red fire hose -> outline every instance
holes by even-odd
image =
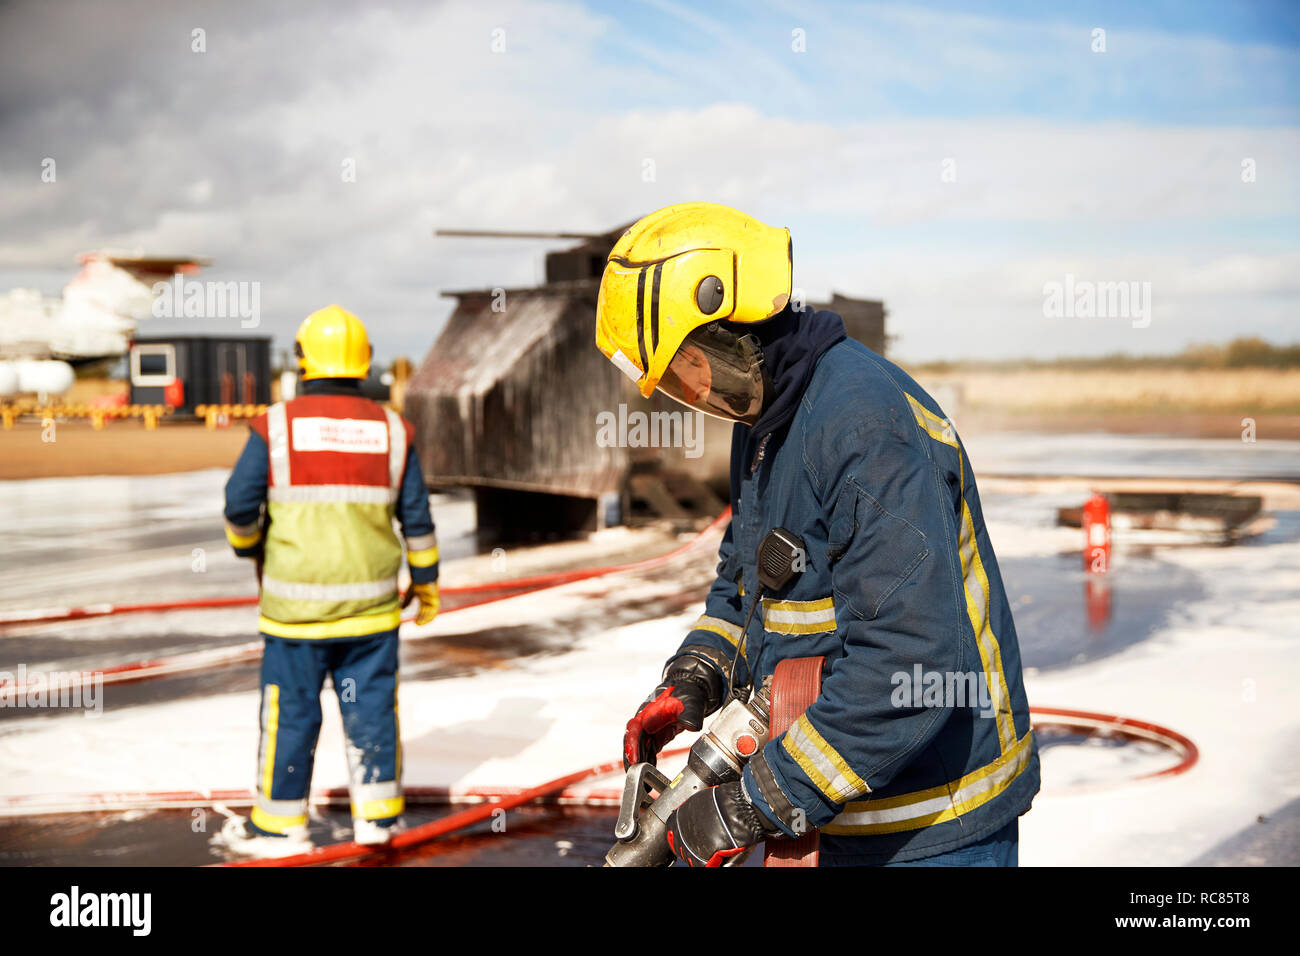
[[[475,585],[440,588],[440,594],[449,597],[498,591],[514,592],[459,604],[442,612],[446,614],[578,581],[619,573],[645,570],[667,564],[693,549],[731,518],[729,506],[704,529],[689,540],[664,554],[625,564],[559,572]],[[219,665],[257,660],[262,650],[262,641],[254,641],[233,646],[197,651],[164,658],[136,661],[95,670],[74,672],[68,678],[73,684],[98,678],[103,684],[132,682],[196,671]],[[256,595],[123,605],[104,604],[53,610],[23,611],[0,615],[0,625],[49,623],[130,613],[207,609],[257,604]]]
[[[582,793],[569,789],[583,780],[620,771],[621,761],[612,761],[575,772],[528,789],[419,787],[403,788],[408,800],[414,803],[453,802],[469,800],[487,801],[468,809],[396,835],[389,845],[378,847],[343,842],[288,857],[214,864],[218,866],[308,866],[380,856],[452,834],[491,818],[496,810],[507,811],[529,803],[550,799],[560,803],[603,806],[618,803],[619,793],[613,790]],[[0,816],[96,812],[221,804],[250,805],[255,799],[250,790],[230,790],[60,795],[24,795],[0,797]],[[1177,775],[1188,771],[1199,759],[1198,747],[1184,735],[1154,723],[1121,716],[1065,709],[1032,707],[1035,726],[1049,723],[1089,732],[1101,731],[1162,744],[1180,755],[1177,765],[1135,777],[1134,781]],[[317,794],[313,802],[348,804],[349,798],[346,788],[336,788]],[[684,747],[662,753],[665,758],[685,753]]]
[[[614,794],[566,794],[577,782],[621,770],[621,762],[615,761],[589,767],[525,790],[508,794],[496,789],[453,791],[445,788],[415,787],[406,789],[407,796],[418,799],[490,799],[484,803],[395,835],[390,843],[381,847],[342,843],[283,858],[225,863],[217,866],[307,866],[348,861],[387,854],[446,836],[528,803],[555,797],[567,802],[608,804]],[[646,570],[668,563],[692,549],[731,518],[729,508],[692,539],[662,555],[626,564],[545,574],[485,584],[445,588],[440,593],[451,596],[510,590],[514,593],[464,603],[442,613],[449,613],[579,581],[622,572]],[[230,790],[199,793],[91,794],[65,798],[19,796],[0,798],[0,814],[84,812],[134,806],[193,805],[197,802],[252,802],[250,791]],[[1030,708],[1038,723],[1053,723],[1088,732],[1101,731],[1163,744],[1181,755],[1177,765],[1134,778],[1139,780],[1181,774],[1198,762],[1199,750],[1189,738],[1165,727],[1132,718],[1056,708]],[[138,661],[98,671],[104,683],[132,681],[202,669],[224,663],[257,659],[263,646],[259,641],[231,647],[211,649],[150,661]],[[48,623],[120,614],[244,606],[258,603],[256,595],[128,605],[101,605],[0,615],[0,625]],[[346,799],[346,791],[327,791],[326,798]],[[683,753],[680,749],[663,756]]]
[[[382,847],[368,846],[351,842],[330,845],[288,857],[228,862],[213,865],[231,867],[280,867],[309,866],[353,860],[399,850],[442,837],[492,818],[498,812],[502,813],[538,799],[556,794],[587,778],[615,772],[623,767],[621,761],[612,761],[572,773],[510,796],[502,797],[394,835],[390,843]]]
[[[443,837],[491,818],[498,810],[503,812],[533,801],[558,794],[584,779],[621,770],[621,762],[614,761],[581,770],[518,793],[488,802],[396,835],[388,845],[380,847],[341,843],[286,857],[214,864],[218,866],[308,866],[380,855]],[[1031,715],[1048,718],[1035,723],[1058,723],[1078,729],[1103,730],[1120,735],[1159,742],[1181,754],[1179,764],[1134,778],[1140,780],[1180,774],[1190,769],[1198,760],[1199,751],[1190,739],[1170,729],[1148,722],[1120,716],[1053,708],[1031,708]],[[778,845],[776,854],[769,853],[766,866],[817,866],[817,846],[814,833],[785,847]],[[793,709],[801,713],[814,684],[820,685],[820,675],[806,669],[789,671],[786,676],[794,684],[789,693]],[[662,754],[668,756],[684,753],[684,748]],[[798,659],[802,662],[820,659]]]
[[[177,601],[122,604],[103,603],[79,607],[7,612],[0,612],[0,627],[19,624],[41,624],[134,613],[154,613],[181,610],[193,610],[256,605],[260,598],[255,595],[186,599]],[[441,588],[439,592],[447,597],[497,591],[547,587],[623,572],[652,568],[669,561],[692,549],[703,539],[730,519],[731,512],[728,506],[719,516],[689,541],[664,554],[626,564],[557,572],[479,584]]]

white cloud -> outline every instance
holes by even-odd
[[[1174,348],[1226,307],[1286,336],[1279,309],[1296,306],[1295,230],[1277,226],[1300,214],[1300,133],[1293,127],[1185,126],[1026,119],[886,119],[848,122],[767,110],[760,92],[732,82],[733,98],[720,98],[728,62],[761,54],[741,40],[722,44],[725,57],[700,73],[707,95],[678,97],[690,77],[672,75],[673,59],[644,42],[644,58],[609,64],[602,56],[611,32],[610,21],[568,4],[453,5],[339,12],[329,24],[295,19],[244,32],[210,30],[209,51],[168,74],[173,91],[142,118],[142,88],[127,84],[99,117],[70,101],[22,128],[33,140],[5,147],[0,202],[11,215],[0,231],[0,283],[25,284],[21,267],[44,266],[100,244],[213,256],[213,277],[260,279],[268,328],[284,336],[303,314],[327,301],[343,300],[371,323],[380,355],[422,354],[448,305],[438,291],[536,282],[543,245],[434,240],[434,227],[606,229],[670,202],[696,198],[725,202],[794,229],[798,281],[814,289],[885,297],[904,352],[927,358],[960,350],[1056,352],[1091,348],[1087,337],[1033,317],[1042,282],[1065,274],[1150,278],[1182,323],[1155,323],[1131,350]],[[970,47],[946,54],[970,68],[1002,75],[980,52],[998,25],[944,27]],[[695,106],[627,109],[617,104],[617,91],[651,86]],[[789,67],[772,58],[758,73],[763,84],[787,84],[786,105],[808,92]],[[35,180],[46,142],[62,137],[60,182],[48,187]],[[1028,310],[1017,335],[990,335],[968,315],[1015,316]],[[662,11],[722,41],[720,24],[663,2]],[[1256,160],[1257,182],[1240,181],[1241,158]],[[506,53],[491,52],[492,29],[505,29]],[[930,69],[949,76],[942,64],[913,64],[918,85]],[[957,182],[942,182],[940,163],[955,159]],[[342,181],[342,161],[355,160],[356,182]],[[655,181],[643,181],[645,160],[654,161]],[[117,122],[122,136],[100,134]]]

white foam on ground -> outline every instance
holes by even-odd
[[[1044,790],[1021,825],[1023,864],[1184,864],[1300,795],[1300,719],[1294,691],[1300,668],[1295,622],[1300,620],[1300,548],[1279,538],[1234,548],[1165,548],[1160,557],[1197,575],[1205,596],[1175,607],[1151,638],[1103,660],[1026,677],[1033,705],[1109,712],[1166,725],[1192,738],[1202,750],[1199,765],[1184,775],[1082,795],[1064,795],[1061,789],[1078,778],[1083,756],[1060,749],[1044,754]],[[676,582],[627,576],[591,581],[441,617],[426,633],[449,634],[526,622],[544,631],[559,619],[586,613],[582,632],[565,652],[516,659],[457,678],[403,682],[400,695],[406,783],[413,785],[530,786],[592,764],[617,759],[624,722],[658,679],[662,664],[700,612],[712,558],[691,561],[688,576]],[[122,790],[204,790],[251,786],[256,770],[258,694],[245,692],[132,707],[90,718],[73,713],[0,722],[0,792],[5,795]],[[993,542],[1002,556],[1049,556],[1078,545],[1078,530],[1020,526],[1001,517],[989,524]],[[608,610],[640,600],[651,601],[698,577],[701,603],[669,617],[620,626],[604,624]],[[345,786],[348,777],[337,704],[327,691],[314,786]],[[166,622],[171,629],[196,626],[200,618],[177,615]],[[1111,572],[1122,581],[1123,561]]]

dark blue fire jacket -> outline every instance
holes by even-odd
[[[784,421],[774,428],[737,426],[733,435],[731,493],[733,517],[720,548],[718,574],[701,616],[677,653],[700,647],[720,668],[735,652],[750,598],[759,587],[754,554],[765,533],[778,526],[794,532],[805,541],[804,569],[779,592],[764,595],[748,631],[745,655],[760,682],[785,658],[826,656],[822,693],[790,730],[774,739],[746,766],[743,781],[750,800],[791,835],[804,826],[820,828],[823,860],[846,863],[902,862],[952,850],[987,836],[1028,810],[1039,787],[1039,762],[1031,730],[1015,627],[963,445],[938,405],[902,370],[856,341],[844,339],[838,315],[811,312],[787,316],[787,335],[765,346],[765,357],[777,371]],[[829,346],[809,347],[807,337],[839,327]],[[790,370],[803,361],[802,378]]]

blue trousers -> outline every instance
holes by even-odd
[[[384,826],[393,824],[405,808],[400,786],[401,750],[397,710],[398,638],[395,630],[380,635],[340,640],[291,640],[265,634],[261,676],[261,734],[258,757],[257,802],[250,817],[255,830],[278,835],[306,822],[315,749],[322,721],[320,697],[326,675],[330,676],[339,702],[348,753],[352,815]]]

